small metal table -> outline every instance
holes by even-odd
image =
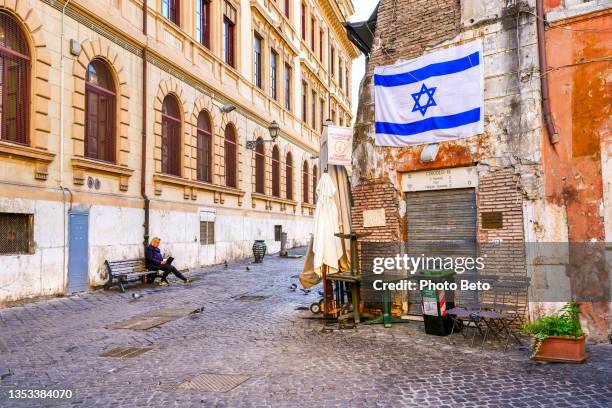
[[[409,320],[399,318],[391,315],[391,297],[389,289],[385,285],[385,289],[382,290],[382,315],[373,319],[364,322],[364,324],[384,324],[385,329],[391,327],[391,323],[409,323]],[[387,274],[383,274],[379,275],[372,275],[367,277],[367,281],[381,280],[384,283],[389,283],[398,282],[409,278],[407,276],[403,276]]]

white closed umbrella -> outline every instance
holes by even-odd
[[[315,224],[312,247],[314,255],[314,271],[320,277],[323,275],[322,268],[327,265],[327,273],[331,274],[337,272],[339,268],[339,260],[343,255],[343,248],[341,239],[333,234],[340,233],[339,220],[339,215],[335,200],[336,188],[329,174],[323,173],[318,183],[316,191],[318,199],[315,211]]]

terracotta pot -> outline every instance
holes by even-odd
[[[533,358],[538,361],[570,363],[581,363],[586,360],[585,337],[583,336],[576,338],[565,336],[548,336],[543,342],[538,352]]]

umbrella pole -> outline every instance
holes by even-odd
[[[323,302],[324,314],[324,318],[327,322],[329,305],[328,302],[328,285],[326,277],[327,273],[327,265],[323,264],[322,266],[323,278],[323,296],[324,300]]]

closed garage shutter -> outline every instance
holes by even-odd
[[[476,253],[476,204],[475,191],[472,187],[465,189],[456,189],[414,192],[406,193],[407,215],[407,242],[406,253],[410,256],[419,256],[423,255],[438,257],[473,257]],[[414,292],[410,292],[409,300],[410,314],[420,314],[420,296]]]

